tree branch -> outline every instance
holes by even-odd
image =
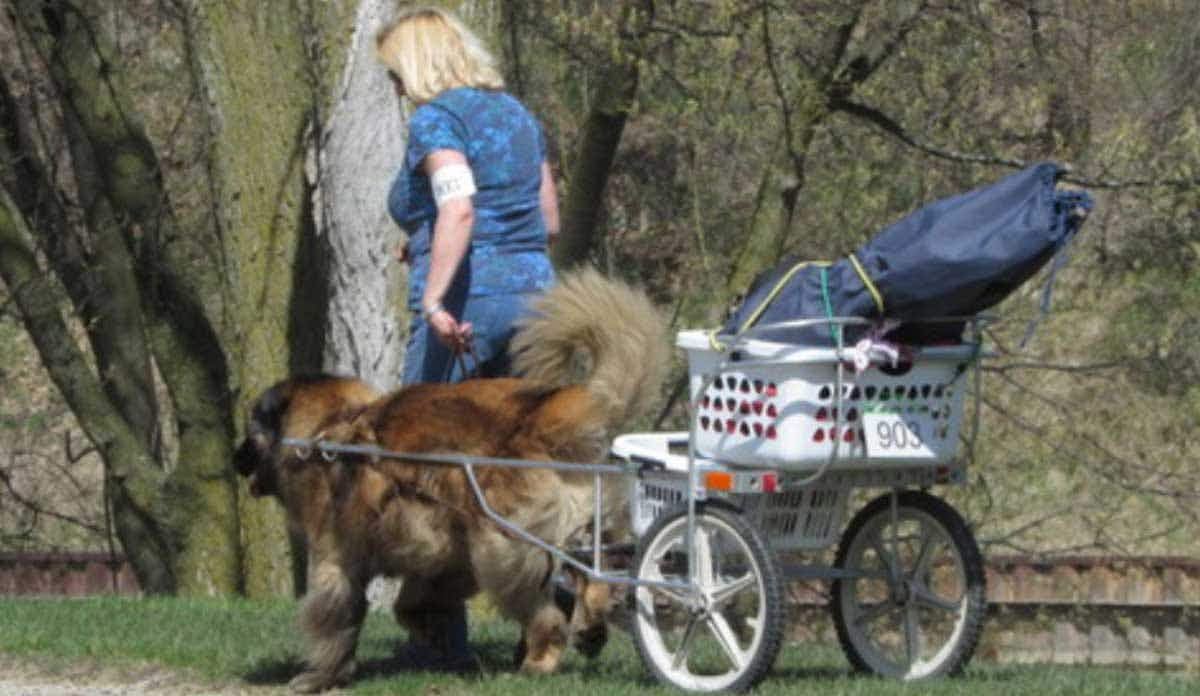
[[[846,98],[836,98],[830,101],[830,110],[841,112],[864,121],[905,144],[924,153],[944,160],[964,163],[998,165],[1022,170],[1033,163],[1024,160],[979,153],[967,153],[937,146],[914,135],[889,116],[878,109]],[[1071,174],[1068,167],[1068,173],[1060,179],[1065,182],[1092,189],[1170,188],[1186,189],[1200,186],[1200,178],[1128,179],[1095,178]]]
[[[106,532],[103,528],[80,518],[62,513],[58,511],[42,505],[36,500],[23,495],[12,482],[11,477],[6,470],[0,468],[0,482],[13,500],[20,506],[39,516],[43,516],[73,525],[85,530],[90,533],[102,536]],[[18,454],[14,452],[11,459],[15,459]]]
[[[1085,364],[1061,364],[1049,362],[1033,362],[1029,361],[1005,363],[999,365],[989,364],[982,367],[985,372],[999,374],[1023,370],[1035,370],[1071,373],[1085,373],[1105,371],[1128,366],[1128,361],[1122,360]]]

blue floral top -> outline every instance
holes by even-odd
[[[471,296],[530,292],[544,289],[553,283],[553,271],[547,253],[547,233],[540,205],[541,164],[545,159],[545,139],[536,120],[517,99],[505,93],[464,87],[445,91],[416,110],[409,121],[409,134],[404,162],[393,181],[388,198],[389,214],[409,233],[409,252],[412,264],[409,276],[409,308],[419,309],[429,267],[432,232],[436,211],[429,178],[420,168],[426,156],[434,150],[449,149],[464,153],[471,168],[478,192],[473,197],[475,220],[468,257],[455,277],[454,285],[468,284]]]

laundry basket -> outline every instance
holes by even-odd
[[[687,354],[694,412],[697,454],[731,465],[808,471],[827,464],[839,468],[927,465],[947,462],[956,455],[968,371],[979,354],[976,344],[916,348],[896,365],[872,363],[865,371],[856,374],[847,350],[793,345],[750,339],[724,349],[715,345],[707,331],[680,331],[676,342]],[[839,395],[838,364],[843,364]]]

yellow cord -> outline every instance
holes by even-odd
[[[755,324],[761,315],[796,273],[811,265],[828,267],[833,264],[827,261],[803,261],[796,264],[785,273],[777,282],[770,292],[738,330],[739,335]],[[884,304],[883,297],[866,272],[864,267],[854,254],[850,254],[848,258],[861,279],[865,287],[873,297],[880,316],[884,316]],[[724,350],[725,346],[717,340],[718,330],[713,329],[708,335],[710,346],[714,349],[719,351]]]
[[[864,285],[874,299],[880,317],[884,316],[884,302],[881,294],[868,275],[858,259],[852,252],[848,257],[849,260],[860,277]]]
[[[739,335],[755,324],[761,315],[796,273],[810,265],[827,266],[831,263],[824,261],[804,261],[796,264],[783,275],[765,298],[738,330]]]

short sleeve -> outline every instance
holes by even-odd
[[[430,153],[437,150],[448,149],[468,154],[466,129],[459,119],[448,111],[431,104],[426,104],[416,110],[411,117],[409,124],[409,138],[405,161],[406,167],[415,171]]]

